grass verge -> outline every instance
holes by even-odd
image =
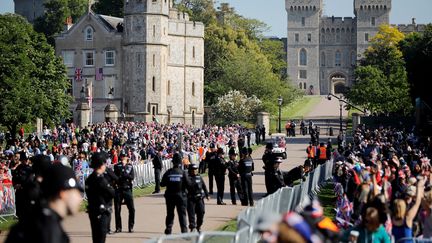
[[[237,231],[237,219],[233,219],[227,222],[223,225],[219,227],[216,231],[220,231],[235,232]]]
[[[307,115],[308,115],[314,106],[320,102],[322,98],[321,96],[305,96],[293,102],[287,106],[283,108],[282,113],[282,117],[288,117],[286,118],[293,117],[303,117]]]
[[[318,197],[320,201],[324,211],[324,215],[328,217],[333,220],[335,219],[336,213],[334,209],[336,205],[336,197],[334,193],[334,184],[332,183],[328,183],[322,188],[321,188],[320,192],[318,195]]]

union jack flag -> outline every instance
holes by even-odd
[[[82,79],[82,68],[76,68],[75,71],[75,81],[82,81],[83,77]]]

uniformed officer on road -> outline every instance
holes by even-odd
[[[204,199],[205,198],[209,200],[207,188],[203,180],[198,172],[199,166],[196,164],[191,164],[189,168],[190,185],[188,187],[188,191],[187,208],[189,223],[189,228],[191,232],[196,231],[200,232],[204,217],[205,212],[205,208]]]
[[[133,197],[132,189],[133,187],[132,183],[134,179],[134,171],[133,166],[129,163],[129,159],[125,154],[121,154],[120,156],[121,161],[114,166],[114,173],[118,178],[117,185],[115,189],[114,205],[115,207],[115,215],[116,233],[122,232],[121,207],[123,203],[127,206],[129,212],[128,223],[128,231],[132,234],[135,220],[135,211]]]
[[[106,179],[110,184],[113,188],[115,188],[117,184],[118,180],[118,178],[115,174],[112,168],[109,168],[107,167],[104,173],[104,175]],[[111,224],[112,212],[109,213],[108,222],[107,234],[111,234],[113,233],[111,230]],[[112,208],[113,204],[113,200],[109,200],[108,205],[109,208]]]
[[[242,203],[243,206],[248,206],[248,202],[250,206],[254,206],[253,196],[252,183],[252,173],[254,170],[254,164],[252,159],[250,155],[251,153],[247,148],[243,148],[241,152],[241,158],[239,162],[238,170],[240,175],[241,185],[243,193],[244,200]]]
[[[215,161],[214,167],[216,184],[217,188],[217,204],[220,205],[227,205],[223,201],[224,194],[225,178],[227,166],[226,162],[224,158],[224,152],[222,148],[218,148],[217,153],[217,158]]]
[[[82,199],[81,192],[83,191],[76,179],[73,170],[60,164],[50,165],[46,170],[44,174],[44,179],[41,184],[42,196],[47,202],[34,212],[32,217],[27,217],[23,218],[15,225],[11,229],[5,243],[66,243],[70,242],[69,238],[61,224],[62,219],[68,216],[78,213]]]
[[[282,162],[282,158],[281,157],[277,157],[274,162],[273,165],[273,170],[270,182],[271,184],[269,195],[275,192],[280,188],[285,186],[284,180],[283,173],[281,172],[279,167]]]
[[[262,157],[262,159],[264,164],[263,169],[264,169],[265,181],[265,185],[267,193],[266,195],[269,195],[271,190],[271,179],[273,171],[274,156],[272,152],[273,148],[273,144],[271,143],[267,143],[266,146],[264,154]]]
[[[16,210],[16,214],[18,218],[24,217],[29,212],[27,206],[29,200],[28,196],[28,192],[26,187],[32,180],[32,168],[29,164],[29,160],[25,151],[21,151],[19,154],[19,159],[20,163],[12,172],[12,176],[13,176],[12,180],[15,190]]]
[[[234,148],[229,149],[229,161],[227,162],[228,176],[229,181],[230,185],[230,192],[231,200],[233,205],[236,205],[236,190],[241,203],[243,204],[244,199],[244,195],[241,187],[239,169],[238,171],[239,164],[237,160],[236,159],[237,153],[236,153]]]
[[[109,216],[112,210],[109,205],[115,194],[114,188],[111,185],[106,179],[104,175],[106,168],[106,154],[97,152],[92,155],[90,165],[93,170],[92,174],[87,178],[85,183],[86,187],[86,193],[88,200],[87,210],[89,215],[92,233],[92,237],[93,243],[105,243],[107,233]]]
[[[178,216],[182,234],[187,232],[186,208],[187,204],[187,197],[186,193],[187,189],[191,184],[189,179],[187,173],[180,168],[181,164],[181,157],[179,153],[175,153],[172,159],[173,166],[174,167],[165,172],[162,178],[161,187],[166,187],[165,193],[164,195],[166,203],[166,208],[167,214],[165,224],[166,222],[166,228],[164,233],[168,235],[172,233],[172,229],[174,218],[174,211],[177,207]]]
[[[205,163],[208,169],[209,189],[209,194],[213,194],[213,186],[215,170],[215,164],[217,161],[217,154],[215,150],[215,144],[213,143],[211,143],[209,147],[209,149],[206,153],[205,157]]]

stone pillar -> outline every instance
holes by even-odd
[[[118,116],[119,114],[118,109],[115,104],[109,104],[105,107],[104,111],[105,117],[105,121],[108,122],[117,122],[118,120]]]
[[[269,135],[270,125],[270,114],[266,112],[259,112],[257,115],[257,125],[263,125],[265,126],[266,136]]]
[[[361,118],[360,114],[356,113],[353,113],[352,116],[352,129],[355,130],[361,123]]]
[[[38,137],[42,137],[43,133],[43,119],[39,118],[36,118],[36,125],[37,135]]]
[[[77,115],[77,119],[76,124],[81,128],[83,128],[89,125],[90,121],[90,108],[87,102],[82,102],[80,103],[79,103],[76,109]]]

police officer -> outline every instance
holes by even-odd
[[[172,160],[173,168],[166,171],[162,178],[161,186],[166,188],[164,196],[165,197],[167,214],[165,224],[166,222],[166,228],[164,233],[168,235],[172,233],[172,229],[174,217],[174,211],[177,207],[178,216],[182,234],[187,232],[186,212],[187,200],[186,190],[191,184],[189,179],[187,173],[180,168],[181,164],[181,157],[179,153],[175,153]]]
[[[274,162],[273,165],[274,167],[272,175],[270,181],[271,184],[269,194],[271,194],[275,192],[280,188],[285,186],[283,174],[280,170],[279,167],[282,162],[282,161],[281,157],[277,157]]]
[[[160,147],[156,153],[152,160],[154,170],[155,182],[155,191],[151,194],[155,194],[160,193],[160,183],[161,177],[162,163],[162,159],[161,155],[162,151],[162,147]]]
[[[60,164],[55,164],[46,169],[44,179],[41,183],[42,196],[47,202],[35,211],[32,217],[27,217],[23,218],[15,225],[11,229],[5,243],[67,243],[70,241],[68,236],[64,230],[61,224],[62,219],[68,216],[78,213],[82,198],[81,193],[82,189],[76,179],[73,170]]]
[[[252,183],[252,173],[254,170],[254,164],[252,159],[250,155],[251,153],[247,148],[243,148],[241,152],[241,158],[239,162],[239,166],[238,169],[240,176],[241,181],[241,185],[243,193],[244,200],[242,203],[243,206],[247,206],[249,201],[249,206],[254,206],[253,196]]]
[[[227,204],[223,202],[224,193],[225,177],[227,167],[226,162],[224,158],[224,152],[222,148],[218,148],[217,153],[217,159],[215,160],[214,169],[216,183],[217,189],[217,204],[220,205],[225,205]]]
[[[113,170],[113,169],[107,167],[104,173],[104,176],[110,185],[114,188],[116,187],[118,181],[118,177],[115,174]],[[111,219],[112,213],[113,212],[109,211],[108,224],[107,232],[108,234],[112,234],[113,233],[111,230]],[[108,203],[108,208],[112,208],[113,204],[113,200],[111,198]]]
[[[236,205],[236,194],[235,196],[236,189],[239,198],[242,204],[243,204],[244,198],[243,192],[241,187],[239,169],[238,171],[239,164],[236,159],[237,153],[236,153],[234,148],[229,149],[229,160],[227,163],[228,175],[230,186],[230,192],[231,200],[233,205]]]
[[[25,151],[21,151],[19,154],[19,158],[20,164],[12,172],[13,179],[12,181],[15,189],[16,205],[16,214],[18,218],[24,217],[29,211],[27,206],[29,202],[28,193],[26,186],[27,185],[32,183],[32,169],[30,165]]]
[[[204,218],[205,210],[204,197],[209,200],[207,188],[203,180],[200,176],[198,172],[199,166],[196,164],[191,164],[189,168],[190,186],[189,184],[188,188],[187,209],[189,222],[189,228],[191,232],[196,230],[200,233]]]
[[[215,169],[214,170],[215,165],[217,162],[217,153],[213,150],[215,150],[215,144],[213,143],[211,143],[209,147],[209,149],[206,153],[205,160],[205,162],[208,168],[209,187],[209,194],[213,195],[213,185]]]
[[[273,173],[273,168],[274,168],[273,164],[274,160],[274,156],[272,152],[273,148],[273,144],[271,143],[267,143],[266,146],[264,154],[262,157],[262,159],[264,164],[263,168],[265,173],[264,172],[265,178],[265,185],[267,193],[266,195],[268,195],[271,190],[271,177]]]
[[[134,179],[134,171],[133,166],[129,163],[129,159],[126,155],[122,153],[120,157],[121,161],[114,166],[114,173],[118,178],[117,185],[115,189],[114,206],[115,211],[116,233],[122,232],[121,210],[121,206],[124,201],[127,207],[129,212],[128,223],[128,231],[132,234],[135,220],[135,211],[133,197],[132,188],[132,183]]]
[[[106,168],[106,154],[97,152],[92,155],[90,165],[93,170],[92,174],[87,178],[85,183],[86,187],[86,193],[88,200],[88,204],[87,209],[89,216],[91,226],[93,243],[103,243],[105,242],[108,226],[109,215],[113,209],[109,207],[109,203],[113,198],[115,194],[114,189],[106,179],[104,175]]]

